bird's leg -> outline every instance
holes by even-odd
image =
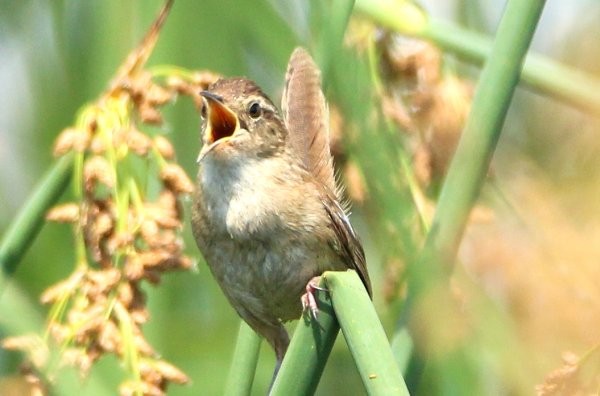
[[[318,286],[320,282],[321,276],[316,276],[309,280],[307,284],[305,289],[306,293],[301,296],[301,300],[303,311],[310,310],[311,316],[317,321],[319,311],[315,296],[314,294],[316,290],[327,291],[327,289]]]

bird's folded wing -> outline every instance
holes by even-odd
[[[365,255],[361,243],[359,242],[346,214],[342,208],[334,198],[327,194],[322,198],[324,207],[331,221],[331,226],[335,234],[336,240],[332,242],[335,249],[349,268],[357,271],[367,290],[368,294],[372,297],[372,289],[367,269]]]

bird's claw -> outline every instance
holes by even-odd
[[[320,277],[313,277],[307,284],[305,289],[306,293],[301,296],[301,301],[303,309],[303,312],[309,310],[312,317],[317,321],[319,311],[315,295],[316,290],[324,291],[328,290],[324,288],[317,285],[320,281]]]

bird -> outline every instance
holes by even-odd
[[[363,248],[349,221],[349,215],[336,179],[330,147],[328,106],[321,88],[320,71],[307,51],[300,47],[294,50],[288,63],[280,111],[255,82],[243,77],[219,79],[200,93],[203,103],[200,111],[203,119],[202,146],[197,160],[199,167],[192,203],[192,228],[195,240],[212,274],[230,303],[244,321],[256,332],[267,340],[275,352],[276,361],[272,382],[277,375],[289,343],[289,336],[284,326],[285,322],[298,318],[305,312],[316,319],[319,310],[315,298],[319,277],[324,271],[353,269],[357,272],[370,296],[372,291]]]

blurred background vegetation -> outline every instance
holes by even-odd
[[[566,351],[582,357],[598,344],[600,323],[600,196],[600,117],[523,88],[517,90],[480,202],[473,214],[460,250],[459,263],[450,283],[460,311],[450,313],[443,301],[436,300],[419,310],[429,324],[416,341],[418,348],[428,350],[425,376],[412,384],[422,394],[529,394],[553,370],[560,367]],[[312,51],[323,68],[327,94],[339,117],[335,148],[341,173],[353,202],[353,222],[362,238],[375,287],[375,304],[390,338],[398,320],[405,289],[403,271],[412,262],[423,239],[418,217],[430,218],[438,184],[467,112],[479,68],[439,50],[376,28],[368,19],[353,15],[343,43],[336,41],[335,20],[340,2],[177,0],[148,65],[175,65],[191,69],[212,70],[226,76],[244,75],[256,80],[278,103],[288,56],[297,44]],[[76,1],[0,0],[0,233],[5,229],[52,161],[52,145],[60,130],[72,124],[80,107],[98,97],[130,50],[137,45],[163,2],[156,0],[135,1],[99,0]],[[148,339],[164,357],[188,374],[193,383],[169,388],[172,395],[221,394],[228,371],[239,322],[203,263],[185,223],[186,253],[198,260],[198,271],[168,274],[158,287],[146,287],[151,319],[144,329]],[[32,246],[11,281],[11,298],[21,298],[22,306],[1,305],[0,338],[22,332],[42,332],[46,308],[37,303],[42,290],[73,272],[74,254],[69,226],[48,224]],[[531,49],[596,76],[600,75],[600,3],[590,0],[547,3]],[[200,120],[191,100],[184,98],[164,108],[164,131],[175,147],[179,164],[193,177],[200,143]],[[493,36],[504,1],[447,0],[421,2],[426,13]],[[364,394],[363,388],[343,339],[339,337],[318,390],[318,394]],[[67,370],[62,379],[73,391],[82,385],[88,394],[114,394],[122,375],[115,359],[107,358],[92,371],[92,379],[80,385],[75,373]],[[23,356],[0,349],[0,395],[18,389],[15,377]],[[263,344],[253,394],[263,394],[268,385],[274,362],[271,350]],[[378,186],[369,182],[381,171],[394,172],[388,180],[397,184]],[[381,142],[398,144],[381,155]],[[397,162],[380,163],[391,154]],[[411,364],[408,381],[415,375]]]

